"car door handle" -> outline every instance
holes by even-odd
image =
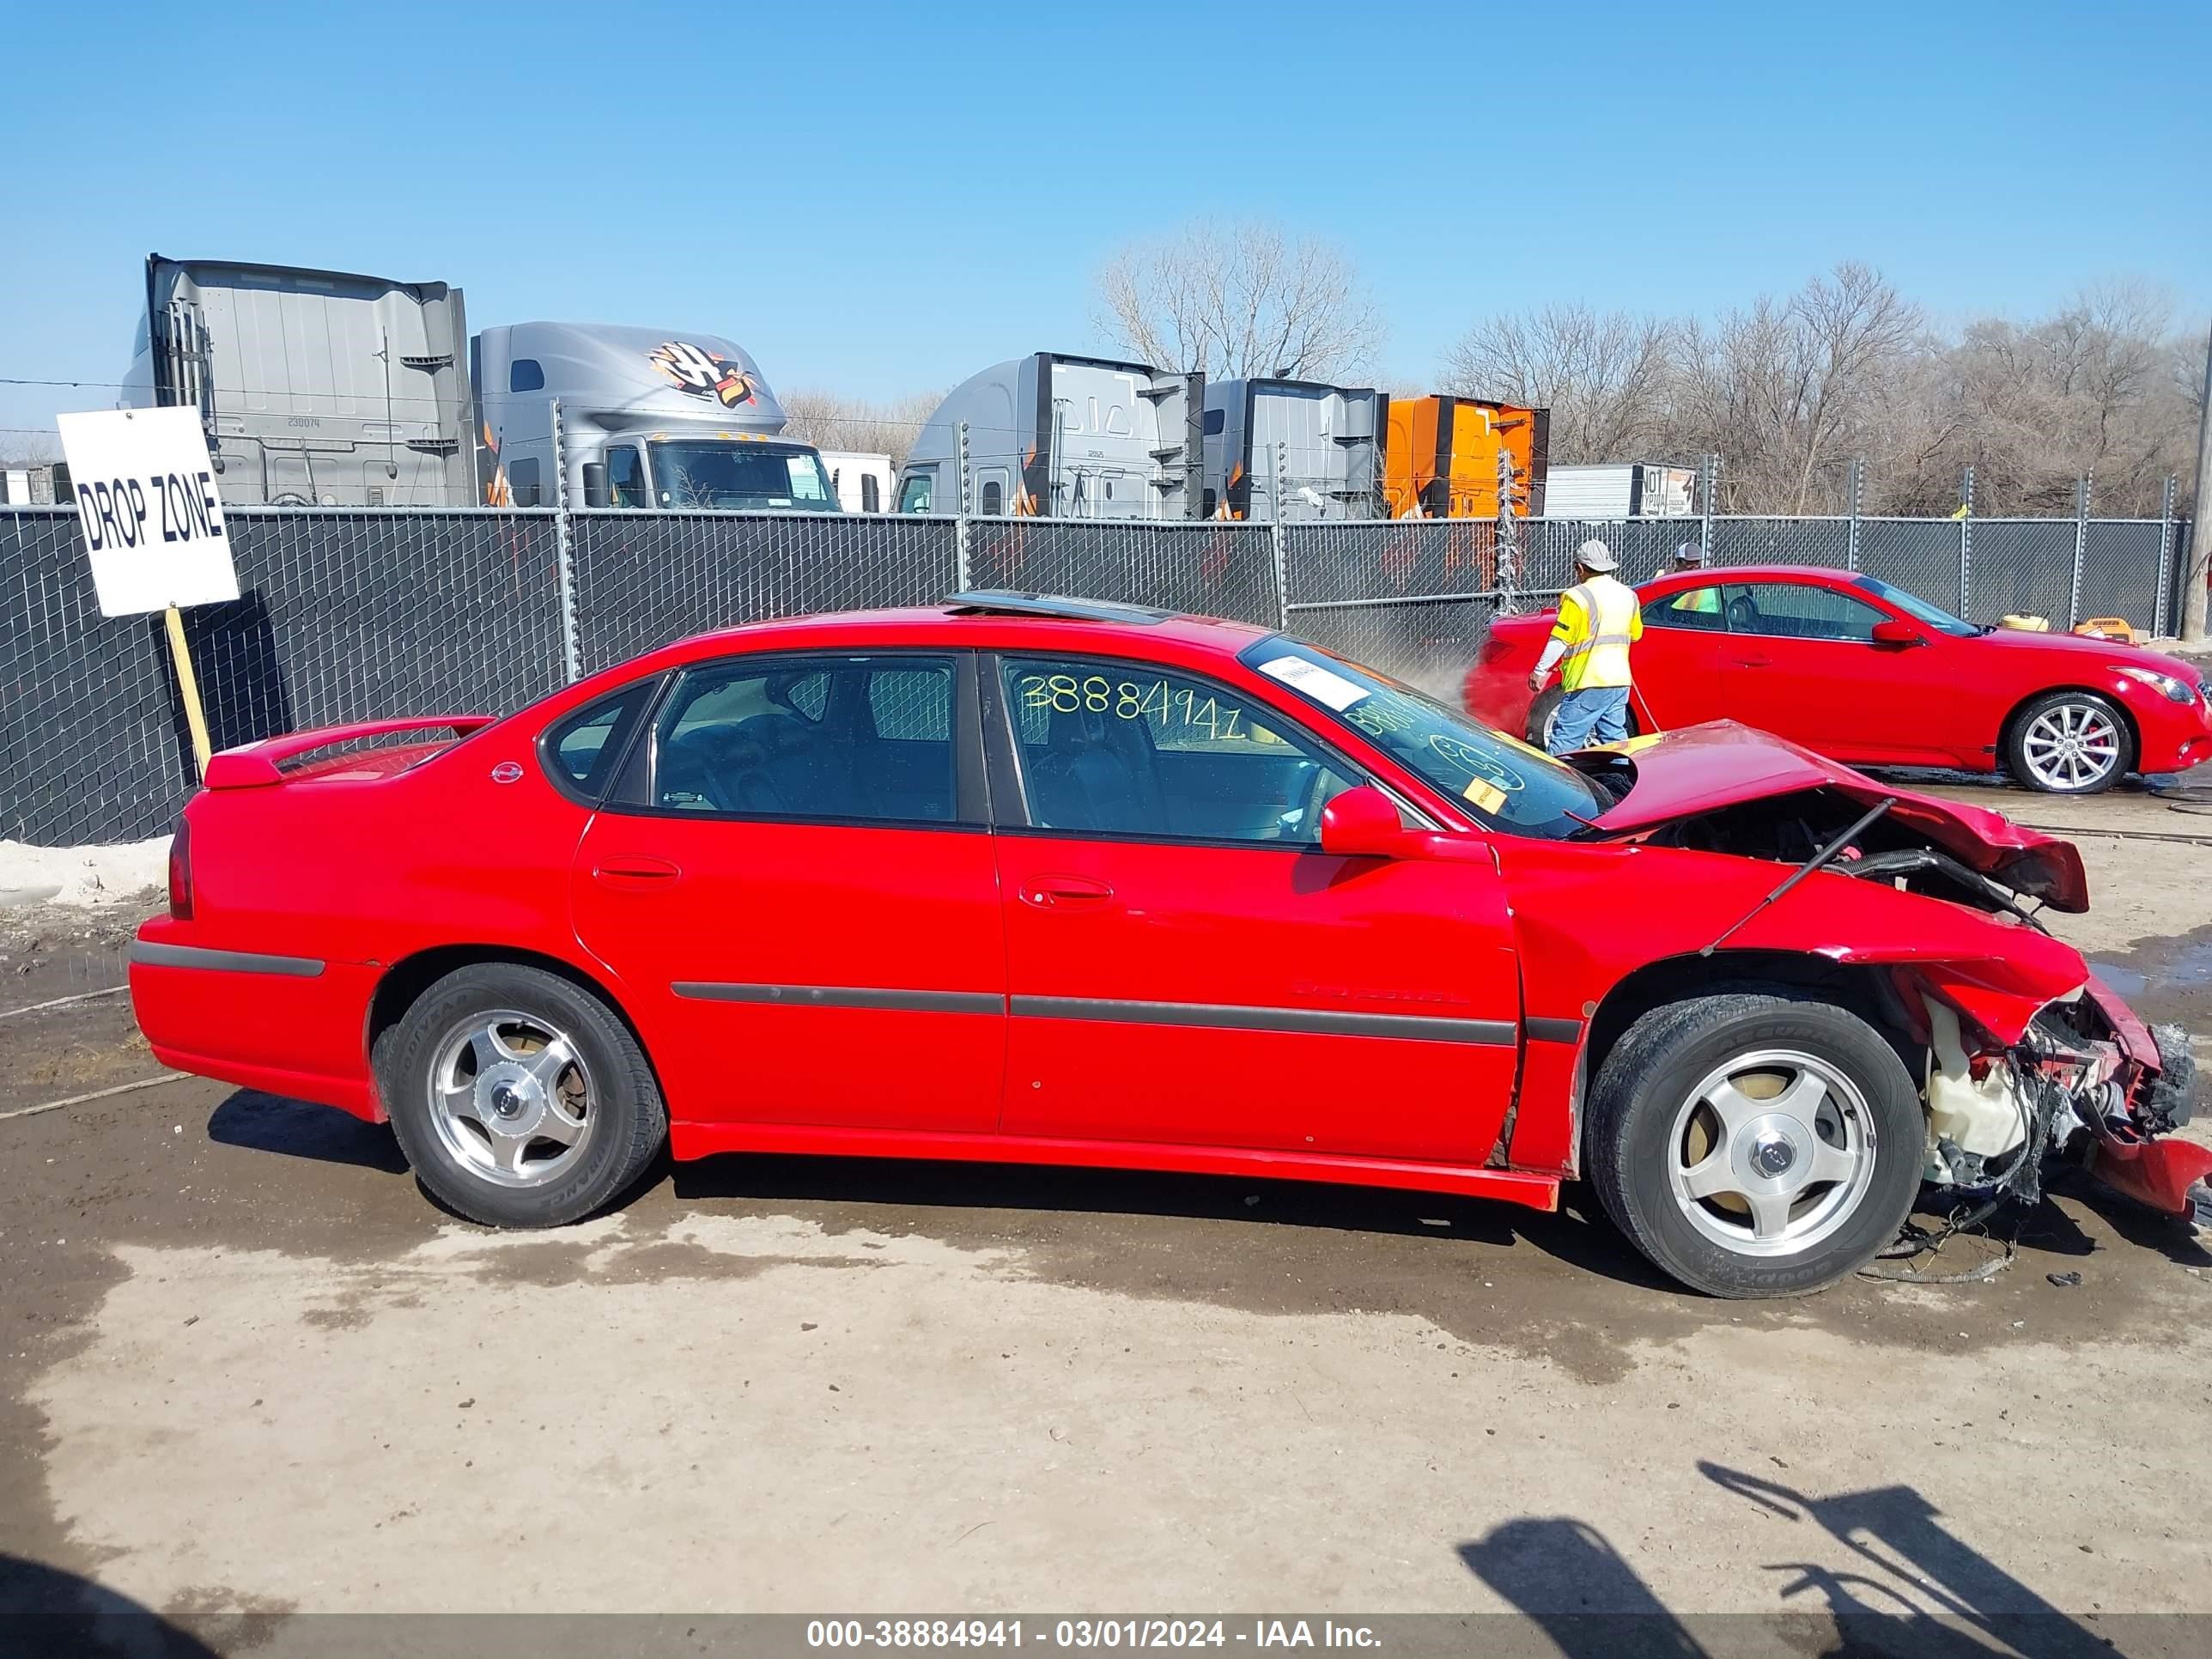
[[[1054,909],[1095,907],[1104,903],[1112,898],[1112,890],[1109,884],[1088,877],[1048,875],[1031,878],[1023,883],[1018,893],[1022,902],[1037,908]]]
[[[593,878],[605,886],[628,890],[643,890],[663,887],[675,881],[682,874],[678,866],[666,860],[645,855],[617,855],[599,863],[592,871]]]
[[[1732,659],[1735,665],[1747,667],[1763,667],[1771,665],[1771,659],[1762,656],[1749,656]]]

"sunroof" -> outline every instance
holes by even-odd
[[[949,597],[945,603],[958,614],[995,614],[1035,616],[1071,620],[1146,624],[1157,624],[1176,614],[1170,611],[1117,602],[1007,590],[962,591]]]

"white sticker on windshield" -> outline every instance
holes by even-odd
[[[1260,672],[1297,689],[1337,712],[1342,712],[1371,696],[1367,690],[1322,666],[1293,656],[1283,656],[1260,665]]]

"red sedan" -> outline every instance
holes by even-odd
[[[2177,772],[2212,758],[2212,694],[2197,668],[2143,648],[2074,635],[1977,627],[1873,576],[1800,567],[1768,567],[1668,574],[1640,587],[1644,634],[1632,652],[1634,720],[1645,732],[1723,718],[1742,720],[1850,764],[1935,766],[1990,772],[2002,765],[2019,782],[2043,793],[2084,794],[2105,789],[2129,772]],[[1559,696],[1555,687],[1533,703],[1527,683],[1553,619],[1550,613],[1498,619],[1463,686],[1466,706],[1485,724],[1540,738]]]
[[[2030,1191],[2047,1152],[2094,1144],[2100,1175],[2179,1215],[2203,1197],[2212,1153],[2159,1135],[2188,1113],[2187,1043],[2149,1032],[2021,903],[2087,904],[2075,850],[1990,813],[1894,790],[1758,732],[1717,725],[1563,765],[1373,672],[1265,629],[1085,602],[978,593],[933,609],[768,623],[673,644],[504,718],[434,721],[452,736],[361,749],[405,721],[315,731],[216,756],[175,838],[169,913],[141,929],[131,973],[137,1019],[165,1064],[390,1121],[422,1182],[459,1212],[495,1225],[558,1224],[616,1201],[666,1141],[678,1159],[731,1152],[842,1153],[1286,1176],[1494,1196],[1547,1210],[1579,1175],[1650,1259],[1688,1285],[1723,1296],[1801,1291],[1847,1273],[1897,1233],[1924,1175],[1967,1189]]]

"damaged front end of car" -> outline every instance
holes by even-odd
[[[2179,1025],[2148,1029],[2094,976],[2075,993],[2042,1006],[2008,1041],[1964,1011],[1941,973],[1894,969],[1901,1000],[1925,1042],[1926,1183],[2033,1204],[2039,1199],[2045,1164],[2055,1157],[2078,1162],[2100,1182],[2151,1208],[2204,1228],[2212,1227],[2212,1149],[2168,1137],[2191,1115],[2195,1066],[2187,1036]]]
[[[2077,914],[2088,908],[2087,884],[2076,848],[1990,811],[1883,783],[1763,733],[1719,724],[1571,758],[1615,799],[1594,830],[1644,844],[1759,860],[1784,868],[1758,902],[1715,928],[1701,955],[1723,948],[1801,949],[1871,972],[1877,1013],[1922,1083],[1926,1114],[1925,1182],[1955,1192],[1962,1212],[2009,1199],[2035,1203],[2050,1159],[2074,1159],[2106,1187],[2202,1230],[2212,1228],[2212,1150],[2172,1135],[2191,1118],[2196,1066],[2187,1034],[2179,1026],[2148,1027],[2041,922],[2045,909]],[[1830,882],[1838,876],[1883,891],[1853,901]]]

